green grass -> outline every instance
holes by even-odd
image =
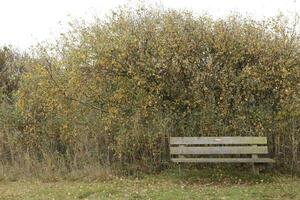
[[[147,175],[137,178],[132,177],[122,178],[114,177],[110,180],[102,181],[80,181],[60,180],[53,182],[47,182],[40,180],[34,180],[0,181],[0,200],[66,200],[83,199],[85,200],[106,199],[179,199],[241,199],[245,200],[252,199],[300,199],[300,179],[281,175],[271,175],[267,174],[255,176],[247,172],[240,172],[221,170],[217,169],[209,170],[184,170],[179,175],[177,170],[170,170],[157,175]]]

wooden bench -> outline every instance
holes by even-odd
[[[256,167],[256,163],[272,163],[276,162],[272,159],[264,157],[258,157],[258,155],[263,154],[268,154],[267,139],[266,137],[170,137],[170,149],[171,161],[178,163],[251,163],[253,168],[254,173],[259,173],[259,171]],[[243,155],[242,157],[239,155]]]

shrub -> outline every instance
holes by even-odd
[[[147,171],[160,170],[168,165],[168,136],[268,136],[270,143],[271,154],[277,159],[277,165],[293,171],[299,169],[299,84],[299,71],[300,61],[299,34],[295,31],[296,25],[291,27],[284,18],[280,17],[259,21],[237,15],[233,15],[225,19],[213,19],[207,16],[197,16],[185,11],[150,9],[141,8],[136,10],[124,9],[114,12],[104,21],[97,18],[92,24],[86,25],[83,21],[73,24],[71,30],[60,38],[57,44],[39,47],[35,50],[36,56],[31,58],[29,70],[22,75],[21,83],[15,95],[16,101],[14,108],[20,115],[22,126],[16,127],[18,134],[16,142],[32,162],[45,163],[46,168],[64,167],[68,170],[82,168],[87,165],[99,164],[119,169]]]

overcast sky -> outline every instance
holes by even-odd
[[[135,5],[137,1],[135,0],[49,0],[0,0],[0,46],[10,44],[21,49],[25,49],[43,40],[54,38],[62,31],[70,17],[81,18],[88,20],[92,19],[93,15],[103,16],[111,10],[119,6],[126,4]],[[294,0],[143,0],[151,4],[157,4],[165,8],[186,9],[190,9],[197,13],[206,12],[213,16],[218,17],[225,16],[234,11],[236,11],[259,18],[277,15],[280,10],[283,14],[291,16],[296,12],[300,12],[300,0],[297,2]]]

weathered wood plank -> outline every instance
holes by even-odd
[[[179,162],[190,163],[211,163],[272,163],[276,162],[272,159],[268,158],[255,158],[257,159],[249,158],[172,158],[171,161],[179,163]]]
[[[170,137],[170,145],[178,145],[183,144],[187,145],[206,144],[267,144],[267,138],[265,137]]]
[[[228,146],[208,147],[194,147],[182,146],[180,147],[170,147],[170,153],[178,155],[183,154],[189,154],[193,155],[197,154],[201,155],[220,154],[267,154],[268,150],[267,146],[256,146],[258,147],[250,146]]]

